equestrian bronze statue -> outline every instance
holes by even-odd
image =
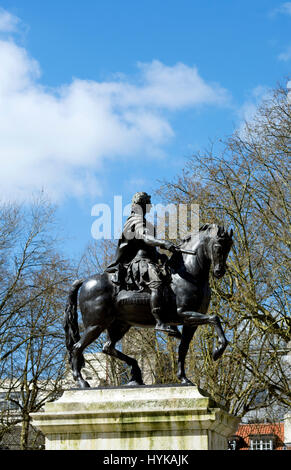
[[[214,276],[219,279],[225,274],[227,258],[233,242],[233,231],[228,232],[222,227],[215,224],[206,224],[201,227],[198,233],[194,233],[177,246],[168,241],[156,239],[154,228],[146,221],[145,216],[150,206],[150,197],[145,193],[137,193],[133,199],[132,212],[126,223],[121,237],[119,241],[115,260],[103,273],[94,275],[84,280],[77,280],[72,284],[68,297],[64,318],[64,325],[67,349],[74,379],[80,388],[88,388],[90,384],[82,377],[81,370],[85,363],[83,351],[107,329],[108,339],[103,348],[104,353],[119,359],[131,367],[131,378],[128,385],[143,385],[142,375],[137,361],[115,348],[116,343],[125,335],[132,326],[144,328],[155,328],[179,339],[177,376],[182,384],[193,385],[186,376],[184,367],[185,359],[192,338],[199,325],[212,324],[218,336],[218,344],[212,351],[213,360],[217,360],[223,353],[228,343],[218,315],[207,315],[211,294],[209,283],[210,266]],[[78,324],[77,300],[78,296],[85,331],[80,338]],[[158,247],[172,252],[170,257],[159,253]],[[181,334],[178,328],[179,324],[183,326]]]

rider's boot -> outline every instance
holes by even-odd
[[[161,307],[157,307],[152,309],[152,314],[156,321],[155,331],[160,331],[168,333],[169,335],[180,339],[181,335],[179,331],[176,326],[172,326],[168,324],[163,323],[160,317],[161,311]]]

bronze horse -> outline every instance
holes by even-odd
[[[126,362],[131,368],[131,379],[128,385],[143,385],[141,371],[136,360],[126,355],[115,348],[116,343],[123,337],[132,326],[147,328],[154,328],[156,323],[151,313],[150,304],[150,294],[131,291],[122,291],[116,296],[110,274],[103,273],[94,275],[85,280],[77,280],[73,283],[68,296],[63,325],[65,330],[67,348],[74,379],[80,388],[86,388],[90,387],[87,381],[82,377],[81,370],[85,363],[83,353],[84,349],[100,336],[103,331],[107,330],[109,339],[102,348],[104,353]],[[225,274],[227,257],[232,245],[232,230],[228,233],[224,228],[215,224],[206,224],[200,228],[199,233],[188,237],[179,245],[169,261],[172,272],[172,281],[167,293],[164,309],[167,323],[173,325],[183,325],[178,352],[178,371],[177,376],[182,384],[193,385],[191,381],[186,377],[184,365],[190,342],[198,326],[205,324],[213,325],[218,336],[218,346],[213,349],[212,357],[215,361],[222,355],[228,343],[223,331],[219,317],[215,315],[207,315],[211,294],[209,283],[209,274],[211,264],[214,277],[220,278]],[[85,331],[80,339],[78,324],[77,302],[79,290],[79,303]]]

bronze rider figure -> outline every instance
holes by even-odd
[[[157,247],[173,252],[175,251],[175,245],[166,240],[160,240],[156,238],[156,232],[155,228],[145,217],[151,208],[151,196],[144,192],[137,192],[132,199],[132,207],[131,214],[125,223],[122,234],[119,240],[116,255],[115,261],[107,267],[105,271],[110,272],[122,272],[122,269],[126,273],[123,280],[126,285],[126,289],[140,291],[149,290],[151,295],[150,302],[151,308],[151,312],[155,319],[156,323],[155,330],[165,332],[173,336],[179,337],[179,332],[177,328],[164,323],[161,317],[163,298],[163,290],[166,284],[170,284],[171,278],[170,272],[164,261],[165,255],[162,255],[158,252]]]

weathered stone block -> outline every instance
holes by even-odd
[[[46,449],[71,450],[180,450],[196,450],[227,449],[227,437],[235,433],[239,420],[226,412],[209,397],[201,393],[196,386],[142,386],[137,388],[125,387],[65,391],[61,398],[54,402],[46,404],[44,413],[32,413],[33,424],[46,435]]]

